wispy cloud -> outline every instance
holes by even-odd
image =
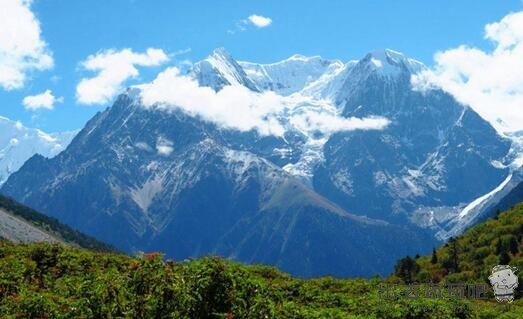
[[[38,20],[31,10],[30,6],[32,1],[28,0],[1,0],[0,26],[0,86],[6,90],[10,90],[22,88],[26,82],[28,73],[37,70],[41,71],[52,68],[54,64],[51,52],[48,47],[47,43],[42,39],[40,25]]]
[[[235,23],[235,28],[227,31],[230,34],[234,34],[237,32],[241,32],[246,31],[248,26],[253,26],[259,28],[264,28],[270,26],[273,22],[271,18],[255,14],[253,14],[248,17],[239,21]]]
[[[347,131],[359,129],[382,129],[388,125],[389,121],[383,118],[344,118],[337,115],[334,106],[322,104],[326,101],[313,101],[309,98],[296,95],[289,97],[283,97],[272,92],[256,93],[241,85],[227,86],[217,92],[208,87],[200,87],[197,81],[188,76],[182,75],[177,68],[171,67],[160,73],[156,79],[150,83],[137,86],[141,89],[142,102],[146,107],[169,111],[174,110],[181,110],[193,116],[197,116],[223,127],[244,131],[255,130],[262,135],[268,135],[283,136],[284,132],[291,126],[300,131],[312,132],[316,131],[328,135],[337,131]],[[231,112],[231,106],[234,106],[234,112]]]
[[[463,45],[456,48],[440,52],[435,55],[436,64],[434,68],[413,77],[412,81],[415,88],[424,90],[439,87],[453,94],[460,102],[470,105],[483,117],[488,120],[500,131],[512,131],[523,130],[523,11],[507,15],[500,21],[485,25],[485,39],[491,41],[496,47],[492,50],[484,50]]]
[[[157,66],[170,60],[168,56],[162,49],[148,48],[145,53],[138,53],[134,52],[130,49],[124,49],[119,51],[111,50],[103,51],[89,57],[81,63],[82,68],[89,71],[97,72],[96,76],[82,79],[77,86],[76,91],[76,98],[78,103],[88,105],[108,103],[111,99],[123,89],[123,85],[128,79],[138,77],[139,73],[138,66],[145,67]]]
[[[193,50],[190,48],[184,48],[186,49],[181,49],[171,53],[169,55],[170,58],[176,58],[176,57],[184,55],[189,53]]]
[[[26,96],[23,100],[23,104],[26,109],[31,110],[36,110],[43,109],[52,110],[56,103],[63,103],[63,97],[56,97],[53,95],[51,90],[46,90],[46,91],[36,95],[30,96]]]

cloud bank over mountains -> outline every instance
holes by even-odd
[[[494,48],[490,51],[464,45],[435,53],[435,64],[432,68],[424,70],[412,77],[413,89],[420,90],[440,88],[450,93],[462,103],[470,106],[484,118],[494,125],[499,132],[523,131],[523,58],[523,12],[508,14],[502,20],[485,26],[485,38],[494,44]],[[251,92],[246,87],[228,87],[218,92],[208,88],[200,88],[197,83],[188,77],[181,75],[177,68],[171,67],[163,71],[152,83],[141,86],[144,102],[149,105],[160,104],[165,110],[168,105],[176,105],[189,113],[217,123],[226,127],[242,130],[255,129],[263,135],[282,135],[285,130],[280,120],[282,112],[288,112],[290,104],[317,103],[328,105],[328,102],[311,101],[302,96],[282,97],[270,92],[260,94]],[[99,74],[94,78],[82,80],[77,89],[77,95],[79,103],[88,104],[107,103],[115,96],[127,79],[137,77],[138,72],[135,66],[159,65],[169,60],[160,49],[156,59],[147,54],[149,62],[138,61],[133,55],[139,55],[127,49],[120,51],[106,51],[90,57],[83,64],[86,69],[96,70],[91,61],[114,58],[123,62],[121,67],[115,66],[110,62],[104,67],[98,68]],[[358,129],[380,129],[386,125],[386,119],[343,119],[336,116],[330,109],[323,113],[311,112],[294,117],[292,123],[307,123],[311,126],[321,127],[323,132]],[[258,27],[265,27],[271,24],[272,19],[252,14],[245,22]],[[128,58],[120,58],[128,54]],[[234,104],[234,112],[230,111]]]
[[[440,87],[453,95],[461,102],[469,105],[483,117],[495,126],[500,131],[523,131],[523,11],[507,15],[500,21],[485,25],[485,38],[495,46],[489,51],[465,45],[436,53],[435,58],[436,63],[432,70],[423,72],[412,78],[414,86],[419,89],[429,89],[433,87]]]
[[[149,48],[143,53],[139,53],[135,52],[130,49],[125,49],[118,51],[109,49],[90,56],[80,64],[83,69],[96,73],[95,77],[86,78],[82,79],[77,86],[76,91],[77,102],[84,105],[103,104],[108,103],[119,93],[123,90],[124,83],[129,79],[139,77],[139,71],[137,67],[145,67],[158,66],[170,60],[168,56],[162,49]]]
[[[146,107],[168,111],[173,110],[181,110],[189,114],[217,124],[224,127],[244,131],[255,130],[262,135],[268,135],[283,136],[288,125],[303,131],[315,131],[319,133],[329,135],[337,131],[347,131],[359,129],[382,129],[390,123],[384,118],[346,118],[339,116],[336,107],[325,100],[316,100],[300,94],[294,94],[290,96],[282,96],[270,91],[260,93],[252,91],[241,85],[229,85],[217,92],[209,87],[203,87],[194,79],[186,75],[181,75],[179,69],[175,67],[170,67],[161,73],[151,83],[135,86],[141,90],[141,99]]]
[[[437,52],[434,57],[435,63],[431,68],[412,77],[414,89],[422,90],[440,88],[452,94],[462,103],[470,106],[501,132],[511,132],[523,130],[523,33],[523,11],[508,14],[500,20],[486,25],[484,29],[484,39],[492,44],[491,50],[465,45]],[[6,91],[22,89],[35,72],[49,70],[55,65],[52,51],[43,37],[40,22],[32,7],[33,0],[3,0],[0,15],[0,88]],[[107,105],[131,83],[130,79],[139,80],[141,68],[159,66],[169,62],[174,55],[168,55],[163,49],[151,47],[141,53],[129,48],[111,49],[101,49],[79,63],[79,70],[88,74],[81,74],[74,91],[76,105]],[[243,89],[229,88],[219,93],[194,90],[193,84],[187,83],[177,74],[175,81],[191,88],[184,97],[178,96],[173,100],[189,98],[190,94],[196,94],[196,98],[212,100],[213,107],[201,108],[200,102],[182,103],[187,111],[211,118],[221,124],[243,130],[255,128],[263,134],[280,134],[284,131],[278,119],[278,113],[288,108],[289,97],[283,98],[266,94],[255,96]],[[56,90],[63,96],[65,91],[47,84],[19,101],[26,110],[52,110],[56,104],[62,102],[62,98],[53,94]],[[329,118],[327,126],[325,116],[314,113],[307,118],[302,117],[294,122],[309,122],[328,130],[334,127],[338,130],[345,130],[357,127],[380,127],[383,123],[377,119],[361,122]],[[273,18],[257,13],[253,13],[237,22],[236,29],[231,32],[267,28],[273,24]],[[156,88],[149,86],[149,95],[155,89],[159,95],[156,100],[167,102],[173,99],[173,92],[168,97],[158,88],[165,77],[172,77],[174,70],[165,70],[155,81]],[[217,114],[231,112],[225,105],[240,103],[233,114]],[[62,75],[53,75],[54,79]]]

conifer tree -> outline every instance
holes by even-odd
[[[435,248],[433,248],[431,262],[431,264],[436,264],[438,263],[438,259],[437,254]]]

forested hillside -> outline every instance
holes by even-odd
[[[414,282],[422,283],[431,282],[437,283],[474,282],[487,282],[493,267],[499,264],[515,266],[521,271],[519,275],[520,285],[520,292],[523,285],[523,259],[521,255],[523,234],[523,204],[520,204],[504,212],[498,212],[495,217],[473,227],[460,236],[449,240],[445,245],[433,251],[432,255],[421,257],[407,257],[399,261],[396,267],[395,275],[407,283]]]

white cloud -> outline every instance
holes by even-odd
[[[266,17],[259,15],[253,14],[248,17],[244,19],[237,21],[235,25],[234,29],[226,31],[230,34],[234,34],[237,32],[242,32],[247,30],[247,26],[251,25],[256,27],[259,28],[264,28],[270,26],[272,23],[272,19],[267,17]]]
[[[461,102],[469,105],[483,117],[493,124],[500,131],[512,131],[523,130],[523,12],[507,14],[501,21],[485,25],[485,38],[491,41],[495,46],[493,50],[486,51],[476,48],[463,45],[456,48],[436,53],[435,57],[436,65],[432,71],[426,71],[412,78],[412,82],[415,88],[423,90],[435,87],[440,87],[452,94]]]
[[[142,90],[141,96],[144,104],[149,107],[159,102],[158,108],[166,109],[179,108],[194,116],[200,116],[206,120],[212,121],[227,127],[247,131],[255,128],[265,135],[270,134],[281,135],[284,129],[271,115],[276,113],[282,107],[280,98],[272,92],[264,94],[254,94],[244,86],[227,86],[218,92],[208,87],[200,87],[198,82],[187,76],[180,75],[178,68],[172,67],[162,72],[152,83],[139,86]],[[230,110],[234,107],[234,111]]]
[[[45,41],[41,37],[41,31],[39,22],[31,10],[30,7],[32,1],[28,0],[2,0],[0,14],[0,86],[7,90],[19,89],[23,87],[27,78],[28,73],[35,70],[45,70],[53,67],[53,59]]]
[[[268,26],[272,24],[272,19],[270,18],[254,14],[248,17],[248,21],[258,28],[263,28]]]
[[[81,62],[81,66],[88,71],[98,72],[96,76],[82,79],[77,86],[76,91],[76,97],[78,102],[85,105],[102,104],[107,103],[123,89],[123,85],[128,79],[139,77],[139,72],[136,66],[148,67],[153,66],[157,66],[168,61],[170,59],[163,50],[159,49],[150,48],[144,53],[136,53],[129,49],[124,49],[120,51],[108,50],[89,56],[85,61]]]
[[[168,111],[179,109],[193,116],[198,116],[207,121],[213,122],[223,127],[235,129],[242,131],[256,130],[262,135],[270,135],[281,136],[290,126],[307,134],[318,131],[326,135],[338,131],[361,129],[381,129],[388,125],[388,120],[381,118],[344,118],[337,115],[335,107],[326,101],[315,101],[297,94],[287,97],[279,96],[273,92],[255,93],[241,85],[227,86],[217,92],[210,88],[198,86],[198,82],[187,76],[181,75],[177,68],[171,67],[160,73],[153,82],[140,85],[142,102],[147,107],[152,107]]]
[[[171,154],[174,151],[173,142],[163,137],[159,137],[156,144],[156,149],[158,154],[163,156],[167,156]]]
[[[63,97],[56,97],[52,94],[51,90],[47,90],[40,94],[35,95],[31,96],[26,96],[23,100],[23,104],[25,108],[31,110],[44,109],[53,110],[55,103],[63,103]]]
[[[341,131],[362,130],[383,129],[390,123],[387,119],[380,117],[357,118],[355,117],[345,118],[331,113],[312,111],[307,110],[300,114],[290,118],[291,124],[302,132],[320,132],[326,135],[329,135]]]

